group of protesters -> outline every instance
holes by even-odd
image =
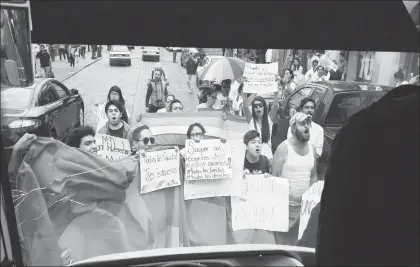
[[[221,110],[225,121],[228,114],[244,116],[249,126],[249,132],[244,132],[243,142],[246,147],[246,151],[244,159],[244,174],[264,174],[270,176],[286,178],[289,182],[289,228],[291,233],[298,225],[302,195],[318,180],[316,168],[317,161],[322,152],[323,140],[323,128],[311,120],[317,102],[310,98],[303,99],[300,106],[292,112],[284,139],[276,148],[272,144],[273,134],[276,127],[280,96],[288,89],[288,82],[293,79],[293,69],[286,69],[283,80],[277,77],[279,89],[275,94],[273,106],[270,111],[265,99],[257,94],[247,94],[242,91],[245,79],[241,78],[235,81],[240,84],[236,95],[232,100],[231,93],[231,80],[225,80],[221,82],[220,89],[209,87],[201,88],[203,101],[197,106],[196,111]],[[149,126],[142,124],[143,115],[139,114],[136,118],[136,127],[131,121],[131,117],[126,107],[122,91],[118,86],[112,86],[109,91],[107,99],[102,108],[107,120],[104,124],[98,125],[96,130],[92,126],[85,125],[75,128],[69,134],[65,144],[71,146],[96,155],[98,150],[95,139],[96,133],[107,135],[128,140],[131,147],[131,152],[133,156],[140,151],[146,151],[158,145]],[[177,99],[175,95],[168,92],[169,83],[162,68],[158,64],[153,71],[152,76],[147,85],[146,106],[146,111],[152,113],[183,112],[183,104]],[[21,154],[33,144],[37,138],[34,134],[25,134],[16,144],[13,151],[9,166],[10,177],[16,177],[18,168],[22,159]],[[206,126],[199,123],[192,123],[186,132],[187,138],[199,142],[206,134]],[[280,243],[293,245],[297,243],[297,235],[292,237],[282,236]],[[185,157],[185,151],[180,150],[181,158]],[[64,259],[70,259],[68,253],[64,253]]]

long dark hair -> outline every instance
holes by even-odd
[[[302,66],[299,58],[294,58],[293,61],[291,69],[294,71],[300,70],[298,69]],[[298,64],[297,67],[294,63],[295,60],[298,61]]]
[[[256,96],[252,102],[252,114],[255,130],[256,128],[256,116],[255,111],[253,107],[255,101],[260,101],[263,105],[264,110],[262,120],[261,135],[262,143],[268,143],[270,140],[270,134],[271,136],[270,129],[268,119],[268,110],[266,102],[263,97],[259,96]]]
[[[110,99],[111,101],[110,96],[112,92],[117,92],[119,95],[119,101],[118,101],[123,107],[121,112],[122,114],[122,118],[121,118],[124,122],[128,123],[128,117],[127,112],[125,106],[125,100],[123,97],[121,89],[117,86],[115,85],[111,87],[109,91],[107,99],[109,103]]]

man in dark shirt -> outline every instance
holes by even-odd
[[[40,45],[40,51],[36,54],[36,58],[40,60],[40,64],[41,68],[43,68],[45,73],[45,77],[50,77],[51,67],[51,58],[48,52],[45,47],[45,45]]]
[[[101,128],[98,132],[99,134],[103,134],[126,139],[130,142],[132,141],[132,137],[133,127],[121,120],[122,116],[122,111],[124,107],[117,101],[111,99],[105,106],[105,111],[108,117],[108,121],[105,126]]]
[[[266,156],[261,155],[261,150],[262,146],[259,132],[255,130],[252,130],[247,132],[244,136],[243,141],[246,146],[247,146],[246,151],[244,165],[244,169],[246,173],[261,174],[270,173],[270,165],[268,160]]]
[[[197,55],[193,55],[191,52],[188,59],[186,63],[187,75],[187,84],[189,89],[189,93],[192,94],[193,92],[191,84],[191,80],[195,81],[196,80],[195,77],[197,71],[198,63]]]

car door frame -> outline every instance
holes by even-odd
[[[63,84],[56,80],[49,80],[50,84],[58,86],[64,90],[67,95],[68,100],[63,100],[66,98],[58,99],[62,101],[63,101],[63,107],[67,122],[67,126],[68,126],[65,130],[63,134],[63,137],[69,133],[74,127],[76,127],[80,116],[79,111],[80,113],[80,106],[77,100],[79,98],[75,95],[72,95],[69,89]],[[69,116],[73,114],[75,116]],[[58,92],[56,92],[57,94],[58,96]],[[56,91],[55,87],[54,90]]]
[[[52,90],[56,96],[57,100],[46,105],[42,105],[42,107],[48,106],[46,112],[45,112],[47,123],[49,129],[50,135],[50,137],[52,133],[54,130],[56,134],[55,138],[59,139],[63,132],[61,129],[63,129],[60,122],[62,122],[60,116],[59,118],[60,113],[60,109],[62,105],[62,101],[60,101],[59,97],[55,89],[53,87]],[[46,83],[42,85],[42,87],[39,92],[36,103],[37,106],[41,106],[40,103],[40,98],[42,93],[50,87],[50,83],[46,81]]]

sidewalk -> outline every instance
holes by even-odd
[[[66,60],[62,59],[60,62],[60,56],[56,56],[54,62],[52,62],[52,70],[55,75],[55,79],[62,82],[73,76],[85,68],[89,66],[103,58],[105,56],[103,52],[102,54],[102,58],[98,58],[93,60],[91,59],[92,53],[86,51],[86,55],[84,59],[80,57],[79,56],[78,61],[75,62],[75,67],[74,69],[70,69],[70,62],[69,64],[66,58]],[[38,63],[36,67],[37,69],[39,68]]]

